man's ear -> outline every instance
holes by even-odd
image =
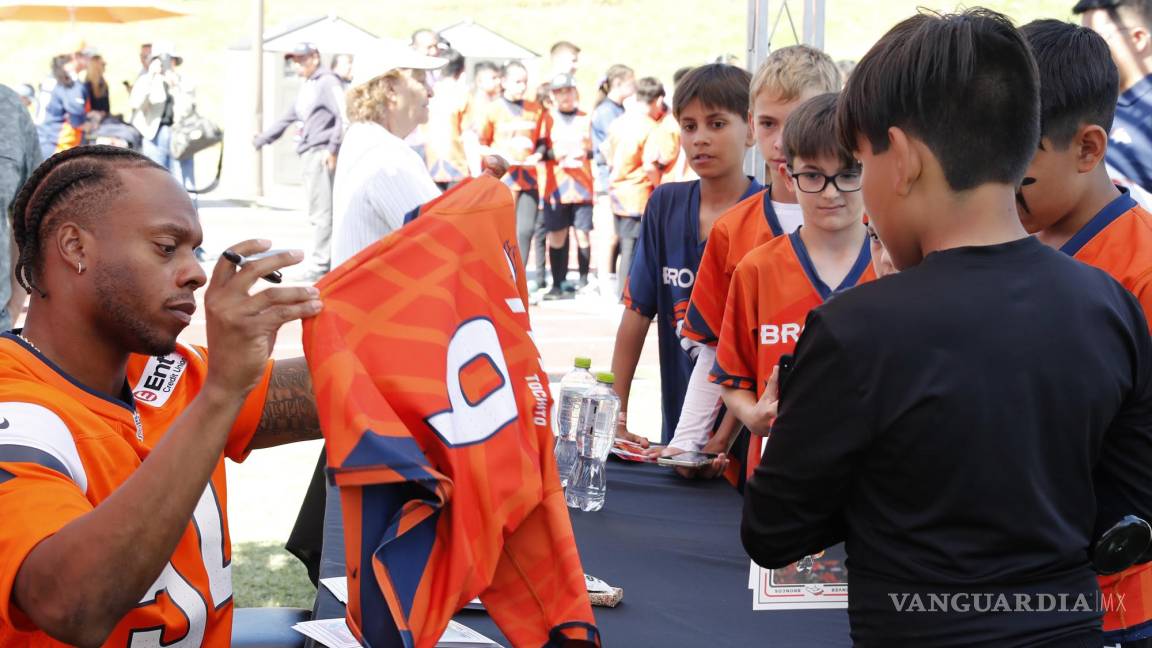
[[[913,145],[912,141],[903,129],[893,126],[888,129],[889,145],[889,152],[892,156],[893,171],[891,188],[898,196],[906,196],[910,194],[913,186],[920,177],[923,169],[923,161],[918,147]]]
[[[1080,126],[1072,143],[1076,148],[1077,171],[1081,174],[1091,172],[1104,160],[1108,143],[1108,135],[1101,126],[1093,124]]]
[[[83,273],[88,267],[88,259],[86,245],[91,239],[87,231],[73,221],[67,221],[57,227],[52,240],[54,245],[49,247],[49,254],[45,262],[46,266],[51,265],[55,262],[69,268],[69,272]]]
[[[780,163],[777,168],[778,175],[783,178],[787,191],[795,196],[796,192],[795,180],[790,173],[786,164]]]

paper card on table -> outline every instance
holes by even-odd
[[[360,644],[348,628],[344,618],[308,621],[295,624],[292,628],[330,648],[360,648]]]
[[[844,564],[845,556],[843,545],[836,545],[826,550],[804,558],[797,562],[780,569],[765,569],[752,562],[752,570],[757,574],[752,593],[753,610],[837,609],[847,607],[848,597],[847,571]]]
[[[342,603],[347,604],[348,595],[347,584],[347,577],[335,577],[331,578],[325,578],[320,581],[333,595],[338,600]]]
[[[587,591],[593,593],[604,593],[611,592],[613,588],[600,579],[589,574],[585,574],[586,588]]]
[[[330,648],[361,648],[359,643],[348,628],[344,619],[327,619],[297,623],[292,628]],[[451,621],[435,648],[502,648],[504,647],[476,631],[455,621]]]
[[[450,621],[448,628],[437,643],[435,648],[503,648],[501,645],[469,627],[454,621]]]

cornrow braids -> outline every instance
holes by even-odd
[[[35,282],[41,265],[40,252],[44,233],[49,230],[48,226],[64,213],[84,222],[100,211],[104,204],[116,194],[122,185],[113,171],[118,167],[149,167],[167,171],[145,156],[129,149],[102,145],[78,147],[57,153],[37,167],[22,187],[10,206],[14,237],[20,252],[14,271],[20,285],[31,295],[34,288],[42,298],[48,296]]]

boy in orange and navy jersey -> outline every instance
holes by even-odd
[[[536,244],[535,262],[537,287],[545,285],[545,231],[542,217],[539,210],[540,188],[537,166],[547,148],[540,135],[545,111],[537,102],[525,99],[527,88],[527,70],[521,63],[514,61],[506,64],[502,72],[502,96],[491,103],[483,115],[478,116],[476,129],[482,154],[495,153],[509,162],[509,170],[503,179],[516,196],[517,233],[522,259],[527,267],[532,243]],[[480,168],[477,161],[472,168]]]
[[[592,145],[590,116],[579,109],[579,96],[574,77],[566,72],[554,76],[549,85],[553,106],[546,115],[542,135],[548,146],[545,167],[545,190],[542,202],[545,226],[548,232],[548,245],[553,284],[545,299],[561,298],[565,295],[564,282],[567,269],[569,249],[568,228],[574,228],[578,247],[577,254],[580,279],[576,288],[587,286],[591,255],[589,233],[593,228],[594,184],[591,167]]]
[[[750,87],[749,117],[760,153],[768,163],[770,177],[768,189],[740,202],[718,219],[708,239],[681,333],[687,344],[699,346],[699,354],[674,439],[663,453],[667,455],[699,450],[720,452],[727,447],[733,424],[730,420],[710,442],[709,434],[715,428],[721,400],[719,387],[709,381],[733,272],[737,263],[754,248],[778,236],[793,233],[800,224],[802,216],[794,194],[789,188],[781,138],[785,122],[793,111],[806,100],[822,93],[838,91],[840,84],[839,73],[832,59],[822,51],[798,44],[773,51],[756,72]]]
[[[609,196],[617,234],[620,240],[620,259],[618,293],[622,298],[627,283],[634,251],[640,234],[640,219],[656,186],[644,162],[644,153],[647,142],[668,110],[663,101],[665,94],[662,84],[654,77],[645,77],[637,81],[634,107],[610,127],[608,139],[604,145],[609,165]]]
[[[796,109],[784,127],[783,141],[788,173],[784,180],[795,191],[804,215],[804,226],[788,236],[780,236],[750,252],[737,264],[730,287],[711,380],[723,388],[723,400],[731,412],[755,435],[766,436],[775,415],[776,394],[766,386],[781,357],[793,351],[809,311],[843,291],[875,277],[871,263],[870,242],[863,220],[860,164],[837,143],[834,129],[837,95],[830,92],[811,99]],[[743,462],[746,476],[759,464],[761,445],[753,438]]]
[[[1105,40],[1087,28],[1054,20],[1041,20],[1020,28],[1033,50],[1040,74],[1041,118],[1041,142],[1020,189],[1017,199],[1022,224],[1043,242],[1109,274],[1137,297],[1147,318],[1152,320],[1152,216],[1110,180],[1104,161],[1118,93],[1118,73]],[[1152,563],[1147,553],[1140,563],[1117,574],[1099,577],[1099,585],[1105,601],[1123,601],[1122,605],[1104,606],[1104,644],[1143,645],[1152,635]],[[1098,492],[1099,509],[1116,517],[1136,512],[1115,491]]]

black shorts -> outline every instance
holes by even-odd
[[[593,230],[593,204],[561,204],[553,206],[546,200],[543,207],[544,223],[548,232],[564,231],[569,227],[574,227],[578,230],[587,232]]]
[[[623,238],[637,239],[640,235],[641,227],[641,218],[637,217],[622,216],[614,214],[615,230],[617,236]]]

